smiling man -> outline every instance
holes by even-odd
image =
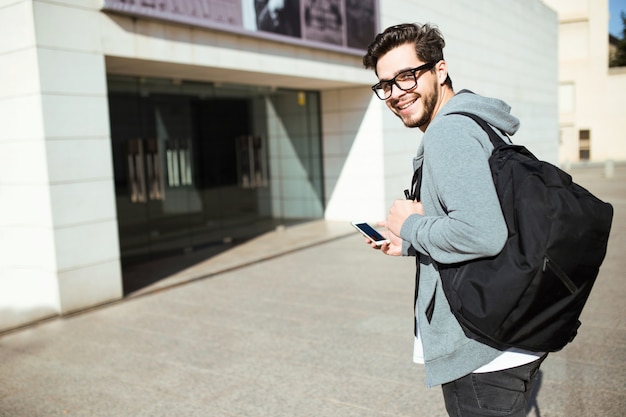
[[[440,31],[432,25],[404,24],[388,28],[371,43],[363,60],[365,67],[374,70],[379,81],[371,89],[407,127],[420,129],[424,134],[413,162],[413,169],[423,166],[422,184],[409,198],[394,201],[385,223],[387,242],[381,246],[371,245],[386,255],[416,255],[415,345],[414,361],[425,364],[428,386],[441,385],[448,414],[452,417],[502,416],[523,417],[544,354],[514,350],[500,351],[467,337],[451,311],[443,290],[437,265],[456,263],[498,254],[505,244],[507,231],[488,163],[493,147],[486,133],[471,118],[455,113],[460,112],[472,113],[483,119],[498,131],[511,135],[517,131],[520,121],[509,113],[510,107],[503,101],[466,92],[455,94],[443,54],[445,43]]]

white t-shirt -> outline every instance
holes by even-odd
[[[502,354],[487,364],[475,370],[474,373],[482,373],[493,372],[512,368],[530,363],[540,358],[544,353],[532,352],[514,348],[512,348],[502,352]],[[419,330],[418,330],[415,338],[413,360],[415,363],[424,364],[425,362],[423,352],[423,347]]]

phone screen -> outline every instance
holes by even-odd
[[[368,237],[374,241],[382,241],[386,239],[371,226],[369,224],[365,223],[358,223],[354,225],[367,234]]]

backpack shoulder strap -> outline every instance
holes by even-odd
[[[488,134],[489,138],[493,145],[495,149],[496,148],[507,145],[502,139],[487,122],[480,117],[474,114],[467,112],[454,112],[448,114],[456,114],[463,115],[472,119]]]

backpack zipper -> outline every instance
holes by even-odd
[[[557,276],[571,293],[573,294],[577,291],[578,287],[576,285],[559,266],[546,255],[544,259],[542,271],[545,272],[546,268],[550,268],[550,270],[554,272]]]

